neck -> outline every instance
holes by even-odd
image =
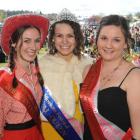
[[[103,60],[102,67],[109,70],[110,69],[114,68],[120,65],[121,65],[121,64],[124,60],[122,58],[120,59],[109,61]]]
[[[110,82],[111,82],[114,77],[116,73],[120,68],[124,60],[122,59],[118,59],[120,60],[112,61],[103,61],[101,72],[100,79],[100,87],[101,89],[105,87],[103,86],[105,86]]]
[[[28,74],[29,74],[30,76],[31,72],[30,62],[26,62],[20,61],[18,58],[17,63],[17,65],[20,65],[27,73]]]
[[[57,55],[63,59],[68,62],[70,62],[73,56],[73,54],[65,55],[64,55],[57,53]]]

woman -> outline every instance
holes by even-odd
[[[50,103],[55,102],[55,103],[49,111],[52,112],[50,115],[45,117],[45,113],[43,111],[45,107],[45,103],[42,103],[41,115],[43,120],[42,124],[43,132],[45,139],[54,140],[60,140],[64,139],[71,140],[69,139],[77,140],[82,139],[83,133],[83,115],[80,108],[79,101],[79,86],[83,79],[82,76],[83,71],[86,66],[92,63],[91,58],[90,60],[86,58],[81,55],[81,51],[83,50],[83,36],[80,27],[79,23],[73,20],[72,16],[68,17],[63,16],[60,20],[54,23],[50,28],[49,37],[48,42],[49,40],[49,54],[46,54],[40,61],[40,66],[41,72],[44,78],[45,83],[45,87],[49,93],[47,99],[51,97]],[[55,112],[58,112],[53,115],[54,106],[56,106]],[[49,118],[53,118],[57,121],[55,123]],[[60,114],[62,115],[55,116],[55,114]],[[71,128],[68,131],[67,128]]]
[[[91,67],[84,81],[83,85],[81,89],[80,97],[85,115],[87,123],[85,127],[85,133],[84,138],[85,140],[89,139],[112,140],[130,140],[132,137],[136,139],[140,139],[140,93],[140,88],[139,84],[140,80],[140,69],[124,59],[124,54],[130,47],[131,41],[131,37],[126,19],[124,17],[117,15],[111,15],[102,18],[98,31],[96,41],[97,48],[100,55],[100,59],[96,63],[96,64]]]
[[[1,43],[3,50],[9,58],[8,62],[8,66],[0,69],[0,78],[1,76],[0,83],[0,140],[16,140],[14,139],[23,140],[42,140],[44,139],[41,132],[39,111],[38,107],[40,103],[42,96],[42,91],[41,86],[43,85],[41,75],[38,66],[37,55],[41,47],[45,41],[47,35],[48,25],[49,25],[48,21],[45,17],[38,15],[34,15],[26,14],[24,15],[19,15],[8,17],[5,21],[2,29],[1,38]]]

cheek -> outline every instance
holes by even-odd
[[[53,42],[55,46],[58,46],[61,42],[61,41],[57,39],[56,38],[54,42]]]
[[[77,44],[76,40],[72,40],[71,43],[73,46],[74,49],[77,45]]]
[[[43,46],[40,45],[42,44],[38,44],[36,48],[37,50],[37,51],[41,49]]]
[[[101,42],[97,42],[97,48],[98,50],[102,48],[103,44]]]

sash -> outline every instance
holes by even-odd
[[[106,139],[103,132],[107,131],[111,129],[113,130],[107,133],[112,133],[112,131],[117,134],[117,133],[121,133],[119,131],[112,127],[109,123],[109,120],[108,122],[101,116],[99,114],[94,104],[97,104],[97,97],[96,97],[96,101],[94,101],[93,96],[98,96],[97,95],[98,82],[101,68],[101,65],[102,61],[100,58],[95,64],[91,66],[91,68],[88,73],[85,79],[80,92],[80,97],[82,106],[85,113],[85,114],[88,124],[92,137],[92,139],[98,140],[106,140]],[[122,140],[131,140],[132,136],[132,132],[130,128],[124,135],[122,138]],[[105,127],[101,127],[103,126],[99,124],[106,124],[107,128]],[[115,140],[115,138],[111,138],[114,140]],[[119,139],[118,136],[117,139]]]
[[[0,73],[0,87],[9,95],[22,103],[26,108],[31,117],[33,118],[37,125],[39,129],[39,131],[41,131],[40,126],[41,123],[39,113],[39,109],[37,104],[30,90],[17,79],[18,83],[18,86],[15,88],[12,87],[12,82],[14,77],[14,73],[11,74],[5,71],[6,70],[1,70]]]
[[[98,81],[99,76],[100,74],[101,60],[97,61],[94,65],[92,65],[84,81],[80,91],[80,98],[83,110],[85,113],[85,114],[88,124],[90,131],[91,131],[92,139],[97,140],[105,140],[105,138],[101,129],[95,116],[93,112],[92,103],[91,92],[95,87]]]
[[[81,140],[81,139],[72,126],[69,122],[65,117],[53,99],[50,95],[50,93],[49,89],[45,88],[43,88],[43,92],[44,94],[40,107],[41,112],[54,128],[61,136],[64,140]]]

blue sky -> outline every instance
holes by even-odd
[[[68,9],[77,16],[90,16],[99,14],[103,13],[105,15],[112,14],[116,14],[127,15],[125,14],[140,12],[140,0],[0,0],[0,9],[11,10],[24,10],[37,11],[41,11],[46,14],[51,13],[59,13],[63,8],[67,8]]]

